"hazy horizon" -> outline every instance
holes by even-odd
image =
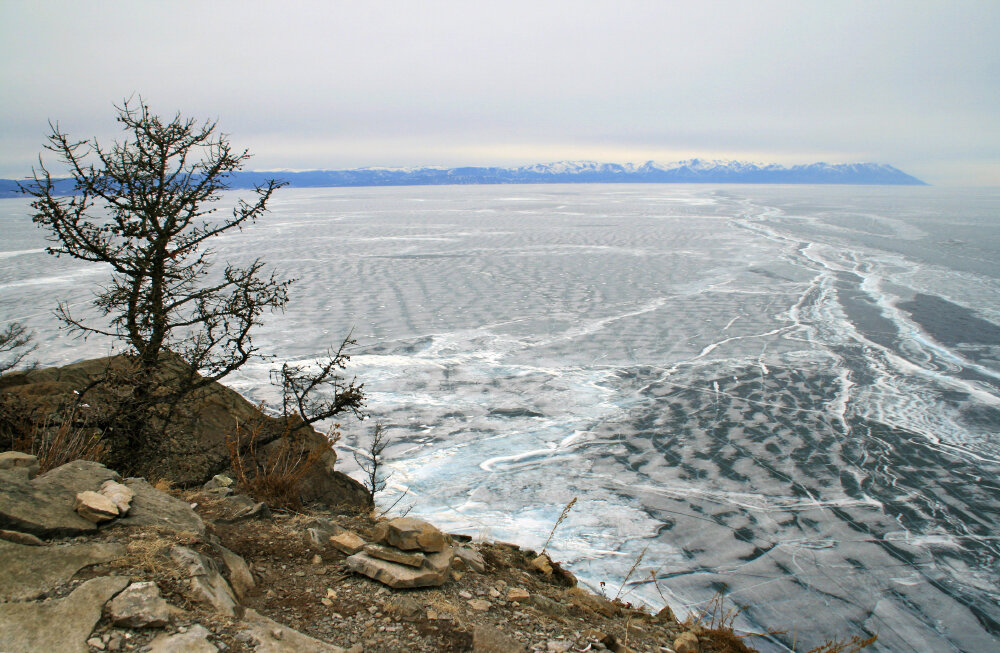
[[[440,0],[420,3],[220,2],[127,3],[5,2],[0,7],[3,59],[0,74],[7,100],[0,108],[0,178],[22,178],[36,164],[52,119],[74,138],[116,139],[113,105],[140,93],[155,113],[216,120],[235,146],[254,153],[248,170],[437,166],[515,166],[566,160],[626,162],[720,159],[784,164],[869,162],[889,164],[933,185],[1000,185],[1000,49],[1000,5],[991,2],[923,3],[726,2],[698,5],[670,2],[511,2],[493,6]]]

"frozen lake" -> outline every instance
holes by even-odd
[[[548,548],[584,582],[613,596],[640,552],[647,553],[623,594],[626,600],[697,610],[718,591],[746,609],[740,627],[788,631],[762,647],[808,649],[828,638],[879,632],[878,651],[988,651],[1000,643],[1000,191],[878,187],[623,185],[548,185],[281,190],[262,223],[214,244],[222,259],[262,257],[297,282],[288,312],[269,318],[256,340],[279,361],[309,361],[352,329],[358,344],[350,371],[367,385],[370,412],[391,434],[392,493],[408,489],[412,512],[453,531],[540,547],[566,502],[580,499]],[[106,277],[105,268],[47,256],[25,200],[0,200],[0,321],[23,320],[37,332],[43,365],[107,354],[108,343],[73,341],[60,333],[50,311],[60,298],[86,312],[89,289]],[[266,364],[247,366],[230,384],[252,398],[272,398]],[[347,446],[371,426],[348,422]]]

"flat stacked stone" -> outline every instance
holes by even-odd
[[[378,523],[373,532],[374,542],[365,545],[364,550],[347,557],[346,564],[351,570],[374,579],[394,589],[435,586],[439,586],[446,582],[450,573],[453,553],[446,536],[431,524],[414,518],[399,518],[386,522]]]

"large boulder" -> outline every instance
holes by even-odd
[[[79,460],[58,467],[29,481],[26,475],[18,474],[16,469],[0,471],[0,528],[7,528],[43,537],[72,536],[93,532],[98,526],[75,512],[76,496],[81,492],[98,490],[105,481],[118,479],[116,473],[95,462]]]
[[[61,546],[27,546],[4,541],[0,541],[0,592],[0,600],[31,600],[39,597],[72,578],[77,571],[87,566],[106,563],[125,555],[125,547],[118,544],[100,542]]]
[[[65,598],[42,602],[10,603],[0,603],[0,651],[7,653],[88,653],[90,649],[86,641],[102,614],[102,608],[109,599],[127,586],[129,581],[128,577],[106,576],[91,579],[83,583]]]
[[[201,536],[205,531],[205,524],[199,515],[192,509],[190,504],[169,494],[156,489],[142,478],[130,478],[125,481],[126,486],[134,495],[128,515],[112,523],[117,526],[153,526],[177,532],[191,532]]]
[[[296,446],[304,445],[308,450],[323,449],[322,457],[303,477],[301,501],[323,503],[330,507],[363,510],[371,509],[371,501],[366,489],[352,478],[335,470],[336,454],[325,437],[310,427],[267,416],[236,392],[218,383],[212,383],[193,394],[190,420],[185,420],[182,428],[173,429],[165,446],[141,466],[140,471],[149,478],[163,477],[185,487],[203,484],[229,468],[230,458],[225,438],[233,435],[236,425],[260,424],[258,429],[243,429],[248,439],[251,430],[261,457],[272,453],[283,433],[291,426],[291,437]],[[39,420],[49,417],[63,406],[71,405],[77,395],[122,359],[112,357],[84,361],[57,368],[45,368],[7,373],[0,377],[0,395],[8,396],[24,407],[23,412]],[[187,371],[186,365],[177,355],[165,354],[163,361],[168,375],[179,376]],[[86,401],[98,411],[102,401],[99,388],[86,393]],[[0,448],[13,439],[13,434],[0,432]]]
[[[0,454],[0,470],[5,470],[14,469],[23,470],[29,480],[35,477],[39,470],[39,462],[36,456],[16,451],[7,451]]]

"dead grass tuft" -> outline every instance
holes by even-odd
[[[854,636],[847,640],[835,640],[814,648],[806,653],[855,653],[869,647],[877,641],[877,634],[867,638],[863,638],[859,636]]]
[[[545,555],[547,546],[551,541],[558,527],[565,519],[577,501],[577,497],[573,497],[571,501],[563,508],[541,550],[541,554]]]
[[[79,419],[76,410],[67,415],[49,418],[32,424],[26,436],[14,440],[13,449],[37,456],[40,474],[75,460],[86,460],[102,462],[107,454],[107,445],[103,442],[101,432]]]
[[[139,569],[148,574],[155,576],[171,576],[176,575],[176,569],[169,557],[169,549],[176,544],[190,545],[198,538],[194,533],[163,531],[147,531],[136,534],[126,543],[126,555],[112,562],[111,566],[121,568]]]
[[[286,420],[276,448],[266,454],[258,449],[261,432],[264,427],[264,420],[256,420],[247,428],[237,423],[234,434],[226,436],[226,444],[236,484],[239,488],[259,501],[263,501],[274,507],[296,510],[301,508],[300,491],[304,477],[313,466],[319,462],[325,452],[320,446],[310,451],[305,443],[295,441],[293,434],[294,428],[291,421]],[[326,436],[331,445],[339,439],[340,435],[335,426]]]

